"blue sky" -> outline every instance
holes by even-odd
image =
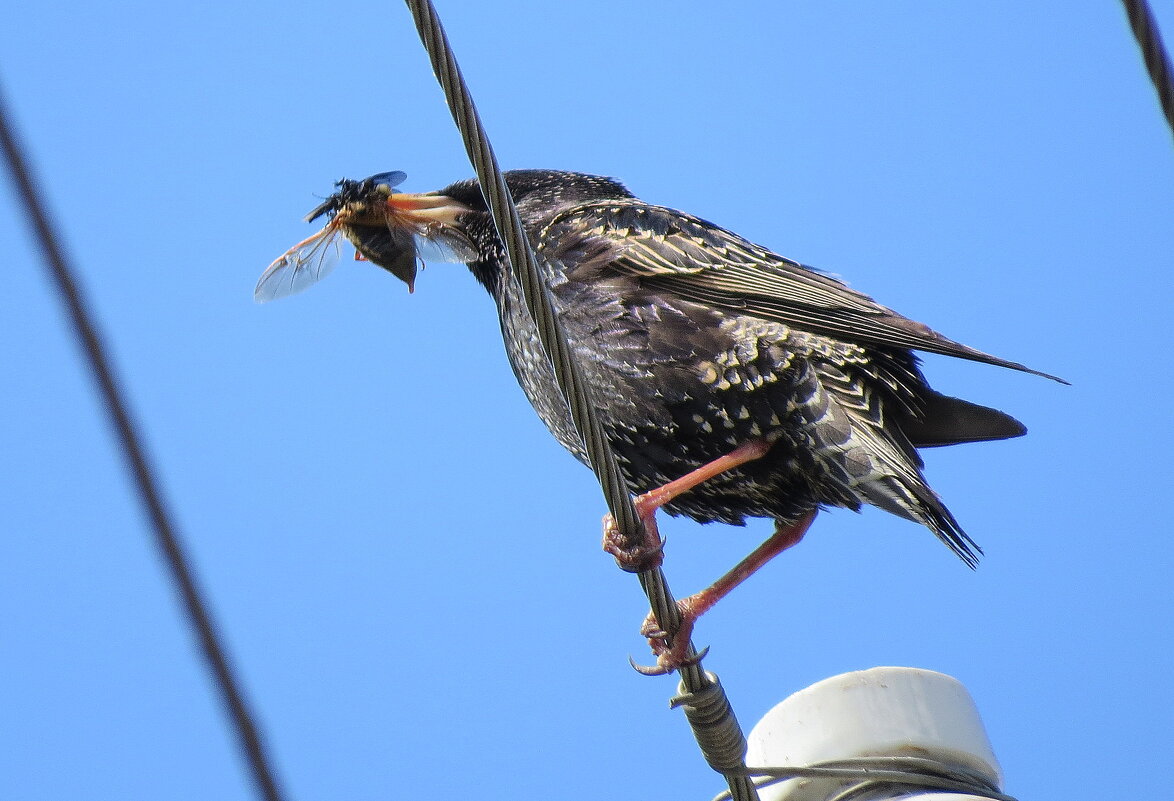
[[[429,265],[414,292],[372,266],[348,262],[305,295],[258,307],[250,299],[255,278],[276,255],[311,231],[300,219],[338,179],[402,168],[408,192],[434,189],[471,173],[405,8],[397,3],[116,4],[13,7],[1,36],[0,79],[126,385],[184,535],[291,798],[533,796],[709,798],[722,784],[699,758],[681,713],[666,709],[676,680],[638,677],[626,660],[646,653],[636,630],[647,609],[635,581],[598,550],[602,500],[592,478],[543,429],[507,370],[491,302],[461,266]],[[1116,797],[1146,797],[1171,748],[1171,462],[1169,322],[1174,150],[1123,15],[1116,2],[986,3],[630,3],[439,3],[503,166],[569,168],[619,177],[646,200],[685,209],[826,271],[957,340],[1068,378],[1072,387],[985,366],[926,356],[926,372],[937,389],[1007,410],[1029,425],[1026,439],[927,452],[927,476],[988,557],[971,573],[925,530],[874,510],[821,514],[808,538],[705,617],[696,631],[746,728],[785,695],[835,673],[891,663],[937,669],[961,679],[976,697],[1012,793],[1029,800],[1085,797],[1090,767],[1111,772]],[[249,785],[29,236],[7,192],[0,223],[10,287],[0,297],[3,415],[0,420],[1,765],[11,799],[251,799]],[[668,521],[667,576],[680,596],[706,584],[769,532]],[[1174,41],[1174,3],[1153,5]]]

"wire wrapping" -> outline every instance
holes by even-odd
[[[745,768],[745,740],[726,694],[715,674],[707,672],[706,677],[710,683],[700,690],[691,693],[682,684],[676,696],[670,700],[670,708],[682,708],[701,745],[702,752],[710,766],[720,773],[737,773]]]
[[[827,801],[864,801],[868,799],[891,799],[901,794],[935,791],[970,795],[994,801],[1017,801],[1014,797],[1000,792],[988,776],[972,768],[956,764],[944,764],[936,760],[921,757],[879,756],[824,761],[803,766],[745,768],[746,775],[756,777],[753,782],[759,788],[794,779],[821,780],[840,784],[839,791],[827,797]],[[723,801],[731,797],[727,791],[715,796],[711,801]]]
[[[140,434],[84,296],[62,247],[49,223],[48,213],[31,175],[4,102],[0,96],[0,141],[12,179],[43,253],[45,265],[67,311],[75,339],[84,354],[154,534],[155,541],[169,569],[171,581],[181,596],[183,612],[204,656],[258,791],[268,801],[280,801],[283,797],[260,734],[201,591],[159,487]]]
[[[636,545],[644,541],[644,532],[633,505],[629,489],[616,462],[547,295],[531,247],[434,6],[427,0],[405,0],[464,142],[483,193],[537,329],[541,345],[551,361],[559,388],[567,404],[625,544]],[[655,568],[637,574],[657,620],[665,630],[674,634],[680,627],[680,615],[661,569]],[[694,661],[680,668],[681,681],[688,692],[699,693],[713,686],[710,679]],[[727,753],[705,756],[709,763],[741,765],[746,743],[735,721],[736,742],[726,742]],[[743,776],[726,774],[734,798],[742,801],[758,799],[752,783]],[[703,750],[711,739],[695,727],[694,731]],[[698,654],[690,643],[686,652],[689,658]],[[707,719],[700,722],[707,726],[721,722]]]
[[[1129,22],[1142,53],[1144,63],[1155,89],[1172,135],[1174,134],[1174,73],[1153,14],[1146,0],[1122,0]]]

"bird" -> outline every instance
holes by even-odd
[[[704,523],[744,524],[749,517],[774,520],[775,533],[731,573],[681,605],[686,626],[762,564],[802,538],[819,508],[872,506],[926,527],[970,568],[982,552],[927,482],[918,449],[1022,436],[1026,427],[1002,411],[939,393],[930,387],[914,351],[940,354],[1064,380],[963,345],[874,301],[845,283],[691,214],[640,200],[616,179],[576,172],[530,169],[504,173],[549,296],[621,471],[637,498],[637,511],[652,533],[657,509]],[[306,219],[328,218],[327,227],[274,262],[256,287],[259,301],[287,294],[318,278],[323,245],[340,232],[355,245],[357,256],[387,269],[413,288],[417,258],[464,262],[496,304],[506,355],[520,387],[552,435],[581,462],[591,466],[511,265],[476,180],[461,180],[432,193],[396,193],[402,171],[356,181],[345,179]],[[659,558],[659,534],[639,549],[620,543],[613,528],[605,533],[605,546],[627,570],[645,569]],[[663,673],[682,664],[681,633],[663,632],[650,618],[644,628]]]

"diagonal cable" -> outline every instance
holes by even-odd
[[[198,641],[223,703],[227,708],[239,743],[259,793],[267,801],[281,801],[282,797],[257,726],[250,713],[219,636],[160,491],[144,447],[86,301],[54,231],[18,141],[2,96],[0,96],[0,141],[14,186],[44,255],[46,268],[68,312],[71,328],[87,362],[133,478],[140,500],[148,515],[159,548],[171,572],[171,578],[181,596],[186,618]]]
[[[522,289],[528,311],[535,322],[541,344],[550,359],[559,385],[625,543],[633,546],[643,542],[643,528],[634,510],[629,489],[619,470],[565,337],[554,313],[529,242],[436,11],[430,0],[406,0],[475,170],[481,189]],[[752,783],[737,770],[744,766],[745,740],[719,683],[696,663],[680,668],[683,707],[709,763],[725,774],[735,800],[758,799]],[[637,574],[657,619],[669,633],[678,631],[680,619],[676,604],[659,567]],[[688,653],[691,657],[697,653],[690,643]]]
[[[1174,73],[1154,16],[1146,0],[1122,0],[1129,22],[1142,53],[1145,65],[1156,91],[1163,111],[1172,134],[1174,134]]]

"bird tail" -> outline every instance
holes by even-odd
[[[858,509],[862,503],[867,503],[901,517],[926,526],[970,567],[975,567],[982,552],[926,482],[921,472],[922,462],[910,440],[896,420],[888,420],[880,397],[860,377],[824,362],[802,381],[812,389],[801,415],[807,423],[831,495],[840,505]]]
[[[971,568],[976,568],[980,557],[983,553],[981,548],[961,527],[958,522],[934,491],[930,489],[918,471],[918,480],[911,486],[904,487],[916,501],[916,505],[909,505],[913,515],[901,515],[926,526]]]
[[[916,416],[911,415],[898,421],[899,427],[914,447],[932,447],[974,442],[1005,439],[1021,436],[1026,433],[1026,427],[1016,419],[998,410],[941,394],[926,388],[918,400],[920,408]]]

